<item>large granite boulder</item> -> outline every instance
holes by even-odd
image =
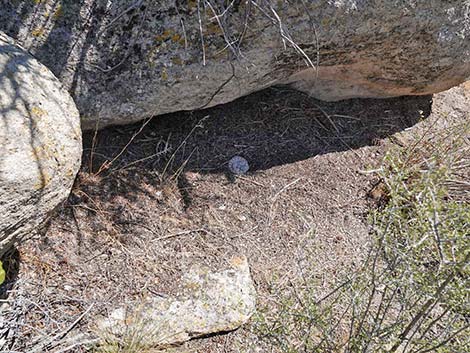
[[[53,74],[12,40],[0,32],[0,257],[15,242],[27,236],[46,219],[49,213],[62,201],[67,197],[80,164],[81,152],[81,134],[79,113],[70,95]]]
[[[44,1],[17,0],[3,2],[0,11],[0,29],[17,39],[57,75],[73,95],[81,112],[84,128],[129,123],[149,116],[181,110],[191,110],[223,103],[273,84],[290,84],[321,99],[334,100],[355,97],[385,97],[428,94],[444,90],[461,83],[470,75],[470,6],[468,0],[397,0],[233,1],[194,0],[186,1],[164,0],[76,0]]]

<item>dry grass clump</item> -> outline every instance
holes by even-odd
[[[99,340],[90,350],[93,353],[146,353],[161,352],[161,350],[150,348],[148,342],[156,338],[164,340],[164,338],[156,325],[142,314],[143,306],[131,314],[126,314],[126,319],[127,327],[121,332],[110,332],[96,329],[95,333]]]

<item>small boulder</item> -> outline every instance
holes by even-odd
[[[13,243],[20,241],[42,223],[56,206],[67,198],[80,165],[82,147],[79,113],[71,97],[58,80],[49,70],[7,36],[0,31],[0,256],[5,253]]]
[[[213,273],[199,269],[191,271],[183,277],[183,289],[181,294],[175,298],[152,298],[138,308],[129,310],[122,308],[115,310],[108,319],[104,320],[97,325],[107,344],[115,342],[125,342],[126,338],[139,339],[138,345],[140,349],[163,348],[184,343],[191,339],[215,333],[235,330],[247,322],[255,310],[256,294],[246,258],[242,257],[231,259],[232,268],[219,273]]]
[[[244,158],[240,156],[234,156],[229,162],[229,168],[230,172],[236,175],[241,175],[246,174],[249,170],[249,165],[248,161]]]

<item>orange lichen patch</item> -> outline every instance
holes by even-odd
[[[207,34],[222,34],[222,30],[220,27],[218,23],[211,23],[207,25],[205,32]]]
[[[201,289],[201,287],[200,283],[193,281],[188,281],[184,286],[186,290],[197,291]]]
[[[161,78],[163,81],[167,81],[168,79],[168,74],[166,68],[164,67],[161,72]]]
[[[31,110],[31,114],[36,117],[42,117],[48,113],[35,105]]]
[[[464,94],[468,97],[470,97],[470,81],[468,81],[464,83],[463,82],[462,86],[464,90]]]
[[[35,190],[39,190],[43,189],[48,185],[49,185],[52,179],[52,177],[46,173],[43,173],[41,178],[35,185],[34,183],[34,188]]]
[[[158,42],[164,42],[168,40],[171,40],[171,42],[178,43],[182,45],[186,42],[185,41],[183,37],[179,34],[175,32],[170,29],[168,29],[163,32],[162,33],[155,36],[155,40]]]
[[[55,11],[53,15],[53,18],[56,20],[62,16],[64,12],[62,7],[60,4]]]
[[[182,38],[178,33],[176,33],[171,36],[171,40],[174,42],[180,42]]]
[[[234,267],[236,268],[240,268],[246,266],[247,266],[247,261],[246,257],[242,256],[239,256],[235,257],[230,260],[230,264]]]
[[[169,39],[172,35],[172,31],[168,29],[162,33],[156,36],[155,39],[160,42]]]
[[[75,173],[74,169],[69,169],[65,172],[65,176],[69,177],[73,177],[75,174]]]
[[[44,170],[40,169],[42,170],[39,170],[39,177],[37,181],[33,186],[35,190],[39,190],[45,188],[51,182],[52,178],[52,176],[47,172],[49,171]],[[49,159],[50,157],[54,155],[49,151],[48,152],[47,147],[42,146],[38,147],[33,148],[33,155],[34,159],[38,162],[38,166],[40,165],[40,161],[43,160]]]
[[[171,57],[171,62],[175,65],[182,66],[184,63],[182,59],[178,57],[173,57],[172,59]]]
[[[193,9],[197,8],[197,1],[195,0],[188,0],[188,7],[189,9]]]
[[[321,21],[322,26],[327,26],[331,24],[332,20],[331,18],[325,17],[327,18],[323,18]]]
[[[220,50],[215,53],[209,57],[216,60],[220,59],[223,59],[227,57],[227,52],[228,52],[227,48]]]
[[[45,31],[45,29],[43,28],[37,28],[35,29],[30,33],[34,36],[37,37],[38,37],[43,35]]]

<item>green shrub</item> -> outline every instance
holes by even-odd
[[[436,352],[470,352],[470,290],[469,286],[470,232],[470,142],[470,124],[466,123],[437,134],[428,132],[405,150],[391,151],[386,157],[379,174],[386,191],[386,203],[369,214],[373,240],[368,256],[357,271],[343,279],[328,295],[318,299],[313,290],[316,281],[312,278],[307,278],[308,285],[292,287],[278,295],[282,298],[279,304],[261,309],[254,330],[265,340],[282,352],[411,352],[415,353]]]

